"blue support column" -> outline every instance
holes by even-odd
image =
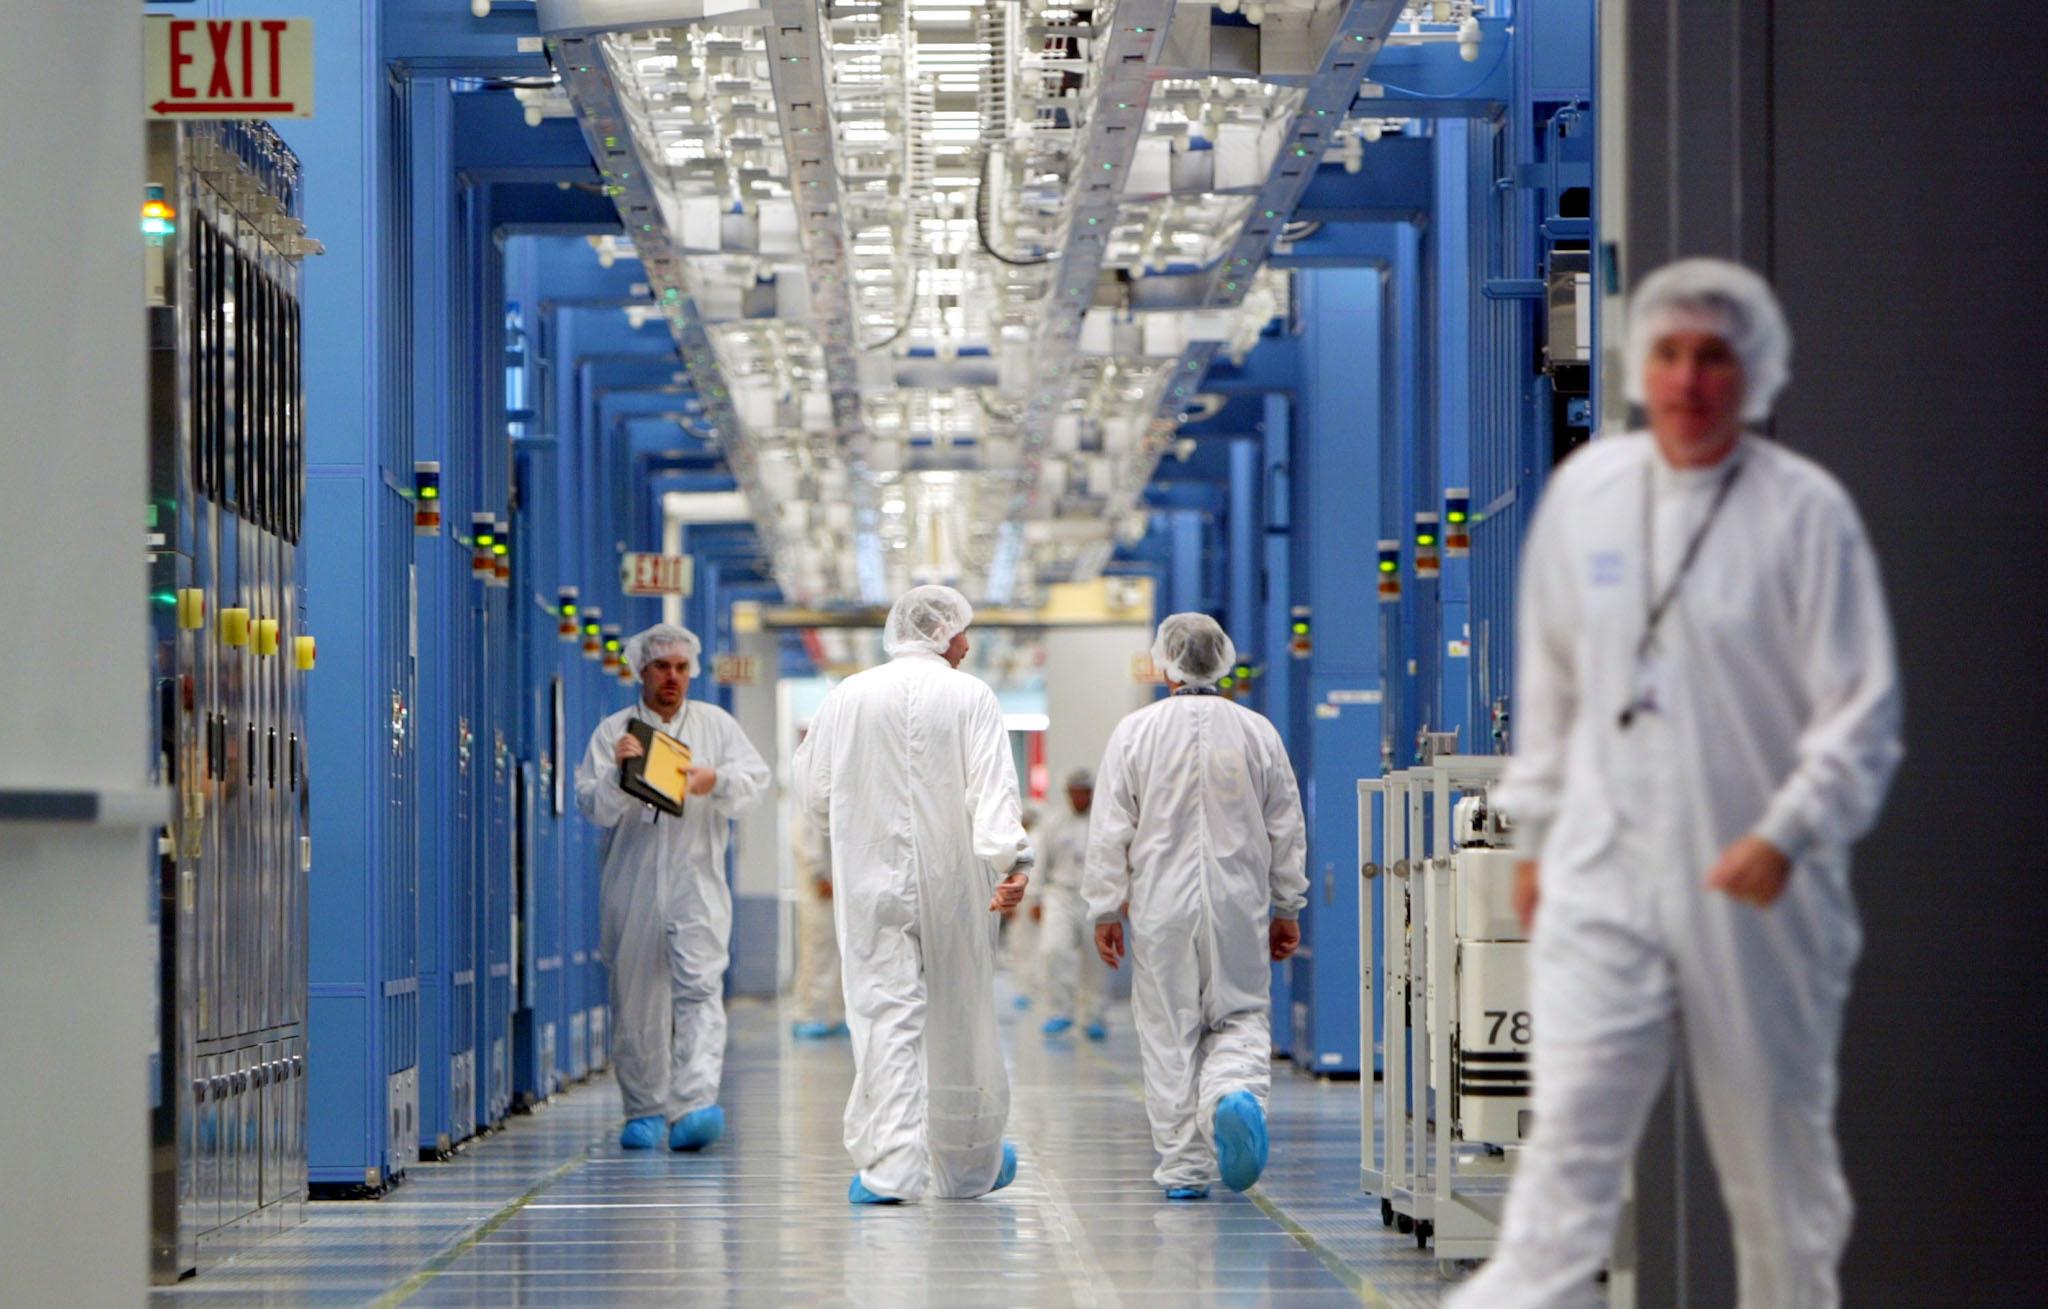
[[[1355,781],[1378,773],[1381,705],[1378,617],[1373,584],[1373,543],[1384,527],[1380,522],[1380,446],[1387,438],[1387,273],[1379,268],[1311,270],[1303,276],[1304,413],[1296,474],[1306,525],[1301,573],[1312,616],[1312,639],[1304,704],[1310,713],[1304,799],[1309,819],[1309,902],[1293,978],[1293,1053],[1295,1061],[1318,1072],[1355,1075],[1360,1069],[1359,880],[1355,833]]]
[[[1294,591],[1293,533],[1293,405],[1288,394],[1276,391],[1264,394],[1261,438],[1256,448],[1262,465],[1259,480],[1262,532],[1258,638],[1266,672],[1258,682],[1253,704],[1271,720],[1287,745],[1302,791],[1307,792],[1306,741],[1298,725],[1300,705],[1293,692],[1302,663],[1291,652],[1291,611]],[[1293,1023],[1294,965],[1291,961],[1272,965],[1272,1031],[1276,1052],[1295,1054]]]
[[[1262,525],[1259,509],[1261,443],[1257,437],[1232,438],[1229,449],[1230,482],[1227,520],[1228,544],[1225,625],[1244,660],[1269,661],[1275,653],[1263,647],[1258,601],[1260,566],[1259,541]]]
[[[305,266],[305,348],[308,428],[305,629],[322,639],[321,671],[309,690],[308,771],[315,861],[309,881],[309,1177],[321,1189],[382,1188],[400,1174],[417,1147],[417,992],[411,777],[413,705],[409,569],[412,559],[410,414],[394,413],[386,377],[394,328],[385,319],[391,274],[387,243],[393,230],[389,96],[379,52],[380,7],[347,0],[306,0],[293,12],[314,20],[316,80],[322,89],[320,116],[277,124],[306,165],[306,223],[328,251]],[[221,5],[231,17],[272,12],[259,4]]]
[[[421,1102],[419,1146],[423,1154],[440,1155],[474,1133],[475,1005],[473,987],[476,938],[464,828],[447,798],[457,794],[461,685],[456,666],[468,601],[470,555],[459,538],[467,534],[466,499],[444,498],[442,534],[416,541],[420,656],[417,725],[421,793],[432,800],[419,813],[421,888]],[[455,492],[468,449],[452,439],[455,347],[451,336],[453,277],[452,97],[445,79],[422,79],[409,83],[411,162],[414,353],[412,364],[416,458],[440,463],[445,491]]]
[[[1442,513],[1443,492],[1453,488],[1471,490],[1471,318],[1467,289],[1471,284],[1469,182],[1466,163],[1471,125],[1463,120],[1444,120],[1435,125],[1435,199],[1427,245],[1433,271],[1435,317],[1431,339],[1434,358],[1435,434],[1439,472],[1436,509]],[[1475,719],[1470,626],[1471,560],[1451,557],[1446,550],[1439,592],[1442,666],[1437,714],[1442,730],[1458,732],[1461,752],[1482,753],[1489,749],[1483,725]]]

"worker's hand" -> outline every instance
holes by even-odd
[[[1791,863],[1784,853],[1762,837],[1751,835],[1737,840],[1725,850],[1707,876],[1706,885],[1737,900],[1761,908],[1768,908],[1781,896],[1791,871]]]
[[[1527,860],[1516,863],[1512,895],[1513,907],[1525,933],[1533,931],[1533,925],[1539,902],[1539,865],[1537,861]]]
[[[1285,961],[1297,951],[1300,941],[1300,929],[1298,920],[1274,918],[1269,925],[1270,958],[1275,962]]]
[[[1029,913],[1029,918],[1034,924],[1042,923],[1043,917],[1043,907],[1042,903],[1035,902],[1030,906]]]
[[[1095,928],[1095,942],[1098,955],[1107,966],[1113,969],[1118,968],[1120,959],[1126,954],[1124,927],[1121,921],[1099,922]]]
[[[688,793],[695,796],[704,796],[710,794],[716,784],[718,775],[714,767],[700,766],[689,770]]]
[[[619,738],[615,746],[615,761],[621,765],[630,759],[644,756],[645,751],[640,741],[630,733],[624,733]]]
[[[1028,884],[1028,874],[1021,871],[1014,871],[1002,879],[997,886],[990,907],[991,912],[1015,909],[1021,902]]]

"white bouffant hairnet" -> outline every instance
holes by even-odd
[[[1681,260],[1660,268],[1645,279],[1634,294],[1629,310],[1625,384],[1628,401],[1640,406],[1645,403],[1644,370],[1652,345],[1661,337],[1677,330],[1709,331],[1723,337],[1738,356],[1744,370],[1743,420],[1756,423],[1768,417],[1777,396],[1789,379],[1792,337],[1777,297],[1768,282],[1747,267],[1725,260],[1701,257]]]
[[[1230,638],[1212,618],[1200,613],[1178,613],[1168,616],[1160,625],[1152,650],[1153,661],[1170,681],[1193,687],[1211,687],[1234,666],[1236,659],[1235,647]]]
[[[943,654],[954,638],[969,627],[973,616],[971,605],[959,591],[947,586],[923,585],[908,591],[895,602],[887,618],[884,635],[884,649],[891,657],[914,650]]]
[[[632,637],[625,648],[625,657],[636,674],[644,671],[646,665],[657,658],[680,654],[688,660],[690,677],[696,677],[700,671],[701,641],[687,629],[667,623],[659,623]]]

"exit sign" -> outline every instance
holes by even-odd
[[[621,560],[621,583],[625,594],[637,596],[688,596],[692,588],[692,570],[690,556],[647,553],[626,553]]]
[[[156,119],[241,119],[308,118],[313,115],[313,26],[311,20],[272,18],[185,18],[151,15],[145,24],[146,114]]]

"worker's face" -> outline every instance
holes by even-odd
[[[1700,330],[1676,330],[1660,336],[1652,345],[1645,364],[1644,391],[1652,430],[1665,457],[1677,467],[1707,466],[1719,461],[1740,433],[1744,380],[1741,362],[1727,340],[1717,333]]]
[[[643,700],[648,707],[666,718],[673,715],[683,704],[690,683],[689,660],[677,654],[657,658],[646,664],[642,670]]]
[[[1093,791],[1091,787],[1071,786],[1067,788],[1067,796],[1074,812],[1078,814],[1087,814],[1092,806]]]
[[[965,630],[954,637],[947,648],[942,655],[950,666],[957,669],[968,653],[970,648]]]

